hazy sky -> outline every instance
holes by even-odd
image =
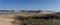
[[[1,9],[3,10],[7,9],[5,10],[19,10],[23,9],[28,10],[47,10],[56,11],[60,11],[60,0],[0,0],[0,11]]]

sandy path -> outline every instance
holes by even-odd
[[[9,18],[4,18],[0,17],[0,25],[14,25],[10,22],[14,20]]]

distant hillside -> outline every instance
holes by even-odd
[[[54,11],[49,11],[37,10],[0,10],[0,13],[34,13],[45,12],[52,12]]]

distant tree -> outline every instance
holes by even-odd
[[[38,13],[42,11],[40,10],[35,10],[37,11],[31,10],[27,11],[30,12],[34,12]]]
[[[28,11],[26,10],[20,10],[20,12],[25,13]]]
[[[0,10],[0,12],[9,12],[9,10]]]
[[[15,12],[15,10],[11,10],[10,12]]]

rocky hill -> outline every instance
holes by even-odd
[[[54,18],[59,18],[60,16],[60,14],[57,12],[37,12],[39,13],[34,12],[30,13],[32,12],[28,13],[4,13],[0,14],[0,25],[14,25],[15,22],[15,25],[20,25],[16,23],[20,22],[22,21],[17,18],[21,17],[19,18],[23,17],[30,18],[28,17],[33,18],[41,18],[45,19],[43,18],[48,19],[54,17],[52,18],[56,17]],[[16,20],[18,21],[15,21]]]

